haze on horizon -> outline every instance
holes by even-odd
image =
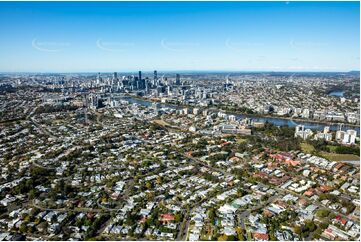
[[[2,55],[0,66],[0,72],[75,72],[150,71],[156,69],[162,71],[192,70],[215,71],[344,71],[359,70],[360,34],[360,10],[359,2],[51,2],[0,2],[0,30],[2,34],[0,41],[0,51]]]

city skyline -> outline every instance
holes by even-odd
[[[0,2],[0,116],[0,241],[361,241],[360,202],[360,2],[267,1],[243,2],[118,2],[114,1],[50,2]]]
[[[116,71],[133,72],[140,70],[147,72],[155,69],[163,72],[178,71],[246,71],[255,72],[264,71],[299,72],[348,71],[359,70],[359,2],[177,2],[109,2],[105,3],[87,2],[46,3],[42,2],[13,3],[1,2],[0,19],[4,22],[11,19],[10,24],[0,26],[2,33],[9,33],[0,40],[0,50],[3,56],[0,62],[0,72],[61,72],[65,73],[86,72],[111,72]]]

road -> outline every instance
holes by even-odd
[[[192,212],[194,207],[189,210],[188,209],[184,217],[180,227],[178,231],[178,233],[176,239],[177,241],[181,241],[185,240],[184,236],[188,230],[189,225],[190,221],[189,216]],[[185,224],[185,228],[184,226]]]
[[[222,173],[224,175],[232,175],[232,174],[220,168],[215,167],[211,166],[210,166],[206,163],[197,158],[191,157],[193,156],[183,155],[184,157],[189,159],[193,161],[195,163],[208,168],[208,169]]]
[[[50,132],[50,131],[42,127],[37,121],[34,117],[31,117],[30,119],[33,124],[45,134],[54,139],[57,138],[52,134]]]
[[[106,214],[110,213],[111,209],[99,209],[85,208],[77,207],[70,209],[72,208],[59,208],[55,209],[49,208],[45,208],[37,204],[34,199],[28,204],[31,206],[39,209],[43,211],[48,211],[65,212],[81,212],[88,213],[86,212],[99,213],[106,213]]]
[[[243,210],[239,210],[236,212],[238,219],[238,224],[240,224],[243,230],[247,229],[245,227],[244,220],[246,217],[247,219],[251,212],[252,212],[266,206],[267,205],[271,203],[279,197],[278,195],[273,195],[275,196],[269,197],[267,201],[260,203],[257,205],[249,209]]]

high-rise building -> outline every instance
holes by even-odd
[[[304,118],[309,118],[310,116],[310,110],[306,108],[307,109],[304,109],[301,116]]]
[[[142,80],[142,74],[140,70],[138,74],[138,79],[141,80]]]
[[[145,87],[144,88],[146,93],[150,92],[149,91],[149,81],[147,77],[145,80]]]
[[[345,131],[339,130],[337,131],[336,132],[336,140],[339,141],[340,141],[344,139]]]
[[[112,89],[116,87],[118,82],[117,74],[115,71],[113,74],[113,77],[111,81],[111,85],[112,87],[111,86]]]
[[[97,76],[96,84],[99,85],[102,81],[102,79],[100,75],[100,71]]]
[[[300,137],[305,140],[313,135],[313,133],[310,129],[306,129],[306,131],[304,125],[297,125],[295,130],[294,137]]]
[[[323,133],[325,134],[330,132],[330,127],[329,126],[325,126],[324,129]]]
[[[154,81],[158,80],[157,79],[157,72],[158,71],[154,70]]]
[[[180,75],[178,74],[176,74],[176,78],[175,85],[180,85],[181,84],[180,81]]]
[[[348,143],[351,144],[355,144],[357,133],[357,131],[355,130],[347,130],[346,132],[349,137],[348,139]]]

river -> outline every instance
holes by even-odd
[[[290,119],[275,117],[256,117],[248,115],[238,114],[227,112],[229,114],[233,114],[237,117],[242,118],[251,118],[255,121],[268,122],[278,126],[285,126],[294,127],[298,125],[304,125],[307,130],[307,128],[309,129],[322,131],[323,130],[325,126],[329,126],[331,130],[335,131],[339,129],[339,128],[338,124],[328,124],[311,122],[303,121],[298,121],[300,120],[295,121]],[[130,97],[123,97],[123,99],[128,101],[130,103],[135,103],[147,107],[152,106],[153,102]],[[181,109],[184,107],[180,107],[175,105],[160,103],[160,107],[165,108]],[[342,129],[344,130],[351,129],[355,129],[358,133],[359,134],[360,133],[360,129],[359,127],[355,127],[344,125],[343,125]]]
[[[335,91],[330,91],[332,92],[328,93],[329,96],[342,97],[344,96],[345,91],[343,90],[333,90]]]

